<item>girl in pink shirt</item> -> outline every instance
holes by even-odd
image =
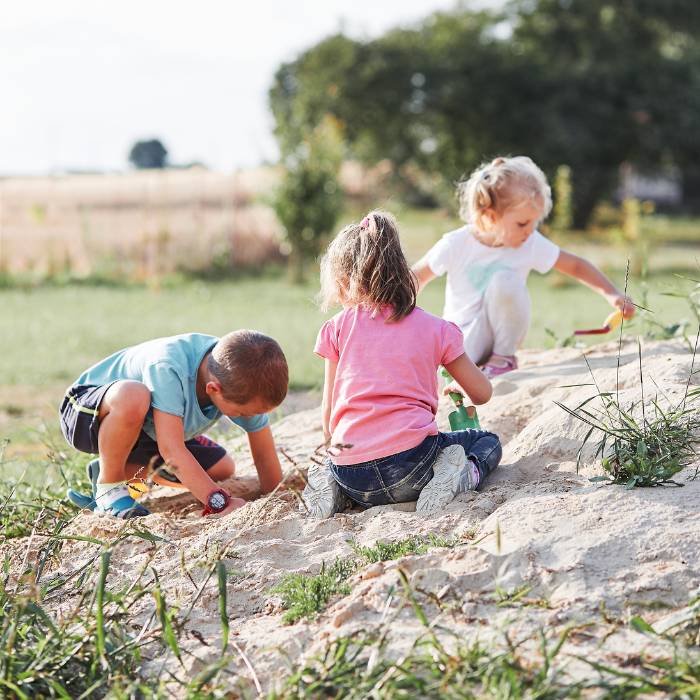
[[[364,507],[417,500],[417,512],[432,513],[444,507],[460,492],[476,488],[501,459],[501,445],[496,435],[482,431],[438,432],[435,418],[438,402],[437,371],[442,364],[456,381],[444,390],[465,393],[473,404],[484,404],[491,396],[491,383],[464,352],[462,333],[456,325],[416,308],[417,283],[402,252],[395,220],[385,212],[372,212],[359,223],[346,226],[332,242],[321,263],[321,297],[324,308],[339,302],[344,309],[321,326],[314,351],[326,361],[322,408],[324,435],[330,450],[324,464],[311,466],[303,499],[312,517],[328,517],[351,501]]]

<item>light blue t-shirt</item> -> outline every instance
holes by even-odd
[[[75,384],[102,385],[118,380],[130,379],[142,382],[151,392],[151,407],[144,422],[143,429],[151,438],[156,439],[152,412],[153,408],[181,417],[184,425],[185,441],[201,434],[214,424],[223,414],[212,404],[200,408],[196,393],[197,372],[203,357],[218,341],[217,337],[195,333],[190,333],[152,340],[118,351],[87,370],[76,380]],[[248,433],[257,432],[270,424],[266,413],[250,417],[226,417]]]

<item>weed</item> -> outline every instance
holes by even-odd
[[[346,595],[351,591],[346,579],[356,571],[357,565],[354,560],[339,559],[327,567],[324,563],[319,574],[312,576],[301,574],[287,574],[278,585],[273,588],[272,592],[281,595],[286,612],[283,617],[284,623],[291,624],[305,617],[311,617],[325,608],[328,602],[336,594]]]
[[[377,542],[373,547],[361,546],[354,542],[349,543],[358,558],[337,559],[329,566],[323,565],[318,575],[312,575],[296,573],[286,575],[278,585],[271,589],[272,593],[281,594],[282,604],[286,611],[283,617],[284,623],[291,624],[303,618],[309,618],[324,610],[331,598],[336,595],[348,595],[351,589],[346,580],[353,574],[367,564],[396,559],[413,554],[424,554],[431,547],[452,547],[463,542],[464,538],[446,538],[433,534],[426,537],[412,536],[392,542]]]
[[[527,598],[528,594],[532,590],[532,586],[524,584],[510,591],[499,586],[495,586],[494,597],[497,607],[530,607],[549,608],[549,602],[543,598]]]
[[[662,406],[657,395],[647,403],[644,391],[644,378],[641,343],[638,339],[639,380],[641,395],[640,400],[633,402],[625,410],[619,400],[619,372],[624,320],[621,325],[617,361],[616,392],[602,392],[585,355],[585,360],[597,393],[571,409],[560,402],[554,402],[570,415],[589,426],[577,455],[577,468],[580,464],[583,448],[595,433],[603,435],[596,444],[594,459],[600,457],[606,475],[594,477],[590,480],[624,485],[628,488],[658,486],[668,484],[682,485],[674,481],[673,477],[692,462],[696,455],[696,447],[699,441],[700,417],[695,406],[690,405],[700,393],[699,389],[689,390],[694,371],[698,342],[700,338],[700,324],[692,349],[691,366],[682,399],[675,405]],[[594,400],[600,401],[601,409],[593,406]]]
[[[452,547],[463,541],[458,537],[445,538],[432,533],[428,537],[410,536],[401,540],[386,542],[377,541],[373,547],[361,546],[353,542],[351,546],[354,552],[363,559],[365,563],[372,563],[396,559],[413,554],[418,555],[425,554],[431,547]]]

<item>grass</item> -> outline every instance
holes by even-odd
[[[164,700],[174,696],[195,700],[213,700],[227,695],[221,688],[224,678],[229,689],[248,683],[228,668],[239,656],[229,651],[225,558],[233,556],[228,545],[219,547],[213,560],[209,551],[189,563],[190,568],[202,568],[196,590],[178,606],[172,605],[161,586],[159,573],[151,562],[166,539],[148,530],[143,524],[127,521],[114,536],[103,539],[86,535],[65,533],[76,516],[76,509],[64,506],[61,487],[22,481],[18,484],[0,483],[0,540],[8,545],[13,538],[24,537],[25,552],[5,549],[0,576],[0,696],[25,700],[36,698],[139,698],[145,700]],[[198,674],[187,675],[183,663],[190,654],[182,644],[188,619],[210,581],[218,588],[221,639],[221,657],[201,665]],[[152,545],[151,558],[123,584],[112,581],[111,557],[115,547],[128,540],[144,540]],[[71,540],[86,543],[93,548],[86,562],[68,574],[51,573],[50,563],[60,556],[64,542]],[[54,454],[54,467],[64,480],[79,481],[81,470],[78,461]],[[70,601],[70,607],[61,607],[59,615],[53,612],[58,600]]]
[[[412,536],[400,540],[385,542],[377,542],[373,547],[361,546],[354,542],[349,543],[357,557],[337,559],[327,567],[325,561],[317,575],[297,573],[288,574],[270,592],[280,594],[285,612],[282,620],[287,624],[292,624],[304,618],[312,618],[325,609],[332,598],[337,595],[348,595],[351,589],[346,579],[368,564],[396,559],[413,554],[424,554],[430,547],[452,547],[465,541],[462,537],[445,538],[431,533],[428,537]]]
[[[418,697],[428,700],[474,700],[485,698],[517,700],[602,697],[624,699],[653,697],[700,698],[700,658],[696,650],[679,644],[672,658],[640,657],[627,663],[623,670],[564,652],[565,645],[577,629],[590,626],[585,624],[567,626],[561,631],[540,631],[537,636],[515,640],[506,632],[501,643],[469,641],[431,622],[419,601],[417,592],[411,588],[402,570],[403,606],[413,608],[415,619],[423,625],[424,631],[407,650],[398,655],[389,653],[387,641],[394,621],[387,621],[377,632],[357,634],[332,641],[321,654],[295,666],[286,681],[268,695],[268,700],[285,700],[326,697],[345,700],[371,699],[396,700]],[[589,666],[592,672],[572,677],[567,669],[572,658]]]
[[[693,347],[693,358],[684,394],[675,405],[664,399],[645,397],[642,351],[638,340],[639,374],[641,399],[624,408],[617,392],[601,391],[589,365],[597,393],[571,409],[559,402],[555,402],[566,412],[589,427],[578,453],[578,464],[585,446],[593,436],[600,436],[595,445],[594,459],[600,457],[605,475],[593,477],[589,480],[623,485],[627,488],[661,486],[667,484],[681,485],[672,478],[696,459],[699,442],[700,418],[694,401],[700,394],[699,389],[689,390],[690,380],[694,373],[695,354],[700,333],[700,328]],[[593,405],[596,400],[601,404],[599,408]]]

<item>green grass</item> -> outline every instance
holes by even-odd
[[[291,700],[330,697],[340,700],[423,698],[427,700],[476,700],[482,698],[517,700],[547,700],[599,697],[624,699],[658,697],[691,699],[700,697],[700,658],[697,648],[679,642],[672,657],[647,654],[631,659],[620,668],[598,663],[564,650],[566,642],[579,630],[590,627],[593,622],[567,626],[560,630],[540,631],[538,635],[516,639],[513,633],[506,632],[503,639],[489,642],[469,641],[430,620],[420,601],[420,593],[410,587],[406,574],[400,568],[403,592],[402,607],[413,608],[415,619],[424,626],[424,632],[400,656],[390,653],[387,641],[391,632],[392,620],[373,633],[358,633],[330,642],[322,654],[294,666],[289,677],[268,695],[268,700]],[[572,660],[588,665],[591,672],[573,677],[567,668]],[[630,624],[637,631],[645,632],[651,628],[642,621],[641,626]]]
[[[700,393],[700,389],[689,389],[693,375],[698,371],[694,369],[700,328],[691,347],[693,358],[683,396],[673,403],[666,396],[645,396],[645,383],[641,345],[638,341],[640,399],[624,407],[617,391],[601,391],[589,364],[589,370],[597,392],[572,409],[557,401],[557,405],[570,415],[589,427],[578,452],[577,463],[580,463],[583,449],[591,439],[596,439],[594,459],[600,458],[605,475],[593,477],[589,480],[623,485],[627,488],[662,486],[668,484],[683,486],[672,478],[697,458],[700,424],[696,401]],[[692,478],[699,476],[697,468]]]
[[[396,559],[413,554],[424,554],[430,547],[451,547],[464,542],[464,538],[445,538],[431,533],[428,537],[411,536],[400,540],[385,542],[377,542],[373,547],[361,546],[354,542],[349,543],[357,557],[337,559],[330,565],[323,564],[320,572],[315,575],[296,573],[288,574],[270,591],[279,594],[282,598],[282,606],[286,611],[283,617],[285,623],[292,624],[303,618],[312,618],[318,613],[324,610],[334,595],[348,595],[351,589],[347,582],[347,578],[368,564]]]
[[[39,386],[68,384],[87,367],[118,349],[152,338],[186,332],[201,332],[220,335],[237,328],[255,328],[278,339],[288,357],[292,388],[320,387],[322,380],[322,362],[311,352],[318,330],[327,316],[320,312],[313,301],[317,288],[315,281],[299,287],[282,279],[247,278],[237,282],[185,282],[175,287],[155,291],[140,287],[115,288],[79,286],[0,290],[0,323],[6,338],[11,339],[0,358],[0,385]],[[600,324],[610,310],[604,301],[579,284],[570,284],[555,272],[547,276],[531,275],[530,288],[533,304],[533,320],[526,342],[526,347],[544,347],[549,340],[545,329],[549,328],[559,335],[568,335],[576,328]],[[670,274],[650,277],[651,291],[648,302],[659,317],[689,316],[684,300],[663,296],[662,292],[683,288],[683,282]],[[420,295],[419,303],[429,311],[440,315],[444,297],[443,280],[436,280]],[[22,395],[14,395],[3,405],[7,412],[21,415],[23,407]],[[640,287],[633,281],[630,286],[632,295],[639,295]]]

